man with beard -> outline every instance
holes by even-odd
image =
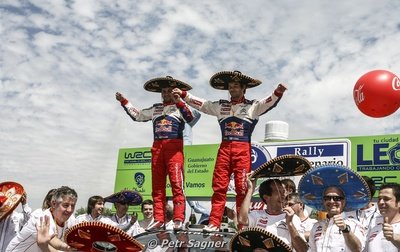
[[[209,81],[211,86],[216,89],[229,91],[230,100],[209,101],[195,96],[185,91],[178,88],[173,89],[173,93],[178,95],[186,101],[189,105],[202,112],[217,117],[221,132],[222,137],[222,141],[220,145],[214,170],[212,185],[214,191],[211,199],[212,207],[208,225],[202,230],[205,232],[214,232],[219,230],[226,202],[226,195],[232,173],[234,175],[236,198],[236,212],[238,213],[246,193],[246,174],[251,171],[251,136],[260,116],[266,113],[277,105],[287,88],[283,84],[279,84],[271,95],[259,100],[246,100],[245,95],[246,89],[256,87],[262,82],[238,71],[222,71],[213,75]]]

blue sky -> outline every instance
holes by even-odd
[[[227,70],[239,70],[263,81],[261,86],[247,91],[247,99],[258,99],[270,94],[279,82],[286,83],[290,88],[276,108],[261,117],[253,135],[253,141],[263,141],[265,122],[273,120],[286,121],[289,125],[289,139],[302,139],[349,136],[391,134],[400,132],[400,111],[385,118],[373,118],[365,116],[356,108],[352,95],[354,84],[361,75],[375,69],[385,69],[400,75],[400,38],[400,1],[383,0],[323,1],[317,0],[301,1],[287,0],[265,1],[261,0],[237,1],[186,1],[170,0],[166,1],[42,0],[29,1],[3,0],[0,5],[1,24],[0,93],[0,160],[1,180],[11,180],[23,183],[33,208],[39,207],[44,196],[50,188],[67,185],[76,189],[79,195],[78,206],[85,206],[89,196],[97,194],[107,196],[113,192],[118,148],[150,146],[152,142],[151,123],[137,123],[130,120],[115,99],[115,91],[123,92],[138,108],[148,107],[161,100],[159,94],[146,92],[142,86],[148,79],[169,75],[191,84],[195,95],[211,100],[228,99],[227,92],[215,90],[208,84],[209,78],[216,72]],[[194,129],[194,144],[218,143],[221,138],[215,117],[204,115]]]

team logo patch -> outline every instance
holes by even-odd
[[[141,188],[144,184],[145,180],[145,175],[143,173],[139,172],[137,172],[136,174],[135,172],[134,179],[135,181],[137,186],[139,187],[137,188]]]

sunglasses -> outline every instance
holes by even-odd
[[[326,201],[331,201],[331,200],[335,201],[335,202],[344,200],[344,197],[340,196],[323,196],[323,200]]]

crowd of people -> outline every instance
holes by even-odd
[[[259,100],[249,100],[245,98],[246,89],[259,86],[261,81],[236,71],[223,71],[211,76],[210,85],[217,90],[229,90],[230,100],[207,101],[188,92],[192,86],[169,76],[151,79],[144,84],[144,90],[160,93],[162,101],[146,109],[137,109],[122,93],[116,92],[116,98],[131,119],[138,122],[152,121],[154,142],[151,149],[152,199],[143,200],[135,191],[130,194],[125,190],[108,197],[97,195],[88,198],[87,213],[75,216],[74,212],[78,196],[74,189],[66,186],[50,190],[44,199],[43,207],[32,212],[26,202],[26,194],[17,183],[7,186],[8,197],[0,195],[0,211],[0,252],[35,251],[72,251],[76,249],[65,241],[65,233],[76,225],[87,222],[99,222],[116,228],[134,238],[143,233],[164,230],[180,231],[187,229],[185,211],[186,199],[184,192],[184,145],[189,144],[185,138],[185,131],[190,130],[200,117],[199,111],[216,117],[221,131],[221,142],[218,152],[212,180],[211,210],[204,209],[199,202],[189,200],[189,205],[195,209],[201,209],[202,223],[206,223],[202,231],[207,234],[220,231],[222,216],[228,211],[238,231],[253,227],[259,227],[274,235],[294,251],[372,251],[379,248],[385,252],[400,251],[400,185],[395,183],[384,184],[380,187],[376,203],[371,199],[375,193],[373,181],[367,177],[362,177],[347,167],[331,166],[315,167],[305,173],[298,185],[289,179],[269,178],[260,183],[258,194],[265,208],[251,211],[251,202],[257,182],[251,175],[251,136],[259,117],[275,107],[287,89],[286,85],[280,83],[269,96]],[[236,195],[236,207],[232,209],[226,208],[226,195],[232,173],[234,178]],[[324,219],[312,219],[305,206],[327,213]],[[104,202],[113,202],[116,211],[113,216],[104,216]],[[137,213],[128,213],[129,205],[140,205],[143,219],[139,220]],[[171,182],[172,205],[168,204],[166,193],[166,178]],[[23,212],[17,212],[10,202],[21,203]]]

